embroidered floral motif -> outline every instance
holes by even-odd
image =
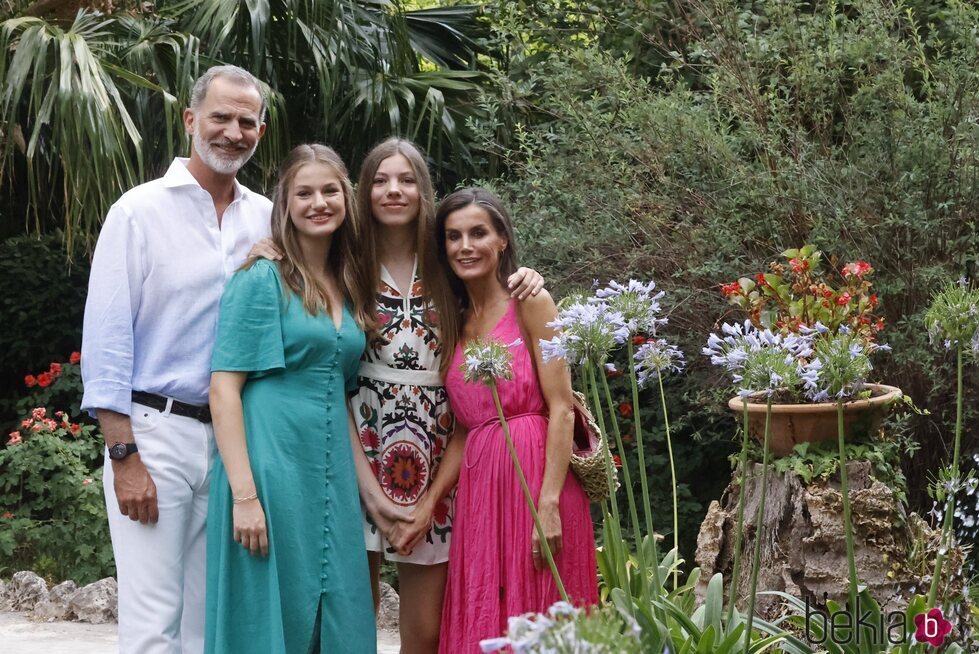
[[[402,505],[410,505],[416,502],[427,485],[429,475],[428,464],[419,448],[410,442],[402,441],[386,449],[383,455],[381,465],[381,486],[389,497],[395,502]]]
[[[443,455],[454,425],[444,387],[391,383],[361,376],[358,394],[353,404],[360,441],[383,490],[390,499],[399,505],[409,507],[417,501],[429,486]],[[370,344],[365,355],[366,362],[403,370],[438,371],[441,349],[438,338],[437,314],[425,303],[421,284],[416,275],[411,287],[411,295],[406,299],[385,275],[377,296],[380,337]],[[436,506],[432,527],[424,541],[446,552],[452,527],[453,499],[451,495]],[[367,515],[368,533],[377,534],[377,528]]]

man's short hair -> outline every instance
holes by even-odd
[[[264,122],[267,106],[266,96],[258,79],[246,70],[234,65],[220,65],[211,67],[195,81],[191,93],[190,108],[195,111],[199,109],[204,101],[211,82],[217,78],[224,78],[245,86],[251,86],[257,90],[261,99],[260,122]]]

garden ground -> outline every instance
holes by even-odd
[[[3,651],[7,654],[37,654],[41,652],[45,654],[108,654],[117,652],[116,623],[95,625],[73,622],[38,623],[30,621],[24,613],[0,612],[0,640],[4,645]],[[390,631],[380,631],[378,635],[378,654],[397,654],[400,647],[398,634]]]

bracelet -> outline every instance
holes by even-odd
[[[233,504],[237,505],[253,500],[258,499],[257,492],[247,496],[241,497],[233,497]]]

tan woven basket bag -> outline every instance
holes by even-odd
[[[610,497],[608,478],[606,474],[605,440],[586,405],[584,396],[579,392],[573,391],[574,429],[573,448],[569,466],[577,477],[591,503],[600,503]],[[619,488],[618,469],[613,465],[611,469],[614,487],[613,492]]]

